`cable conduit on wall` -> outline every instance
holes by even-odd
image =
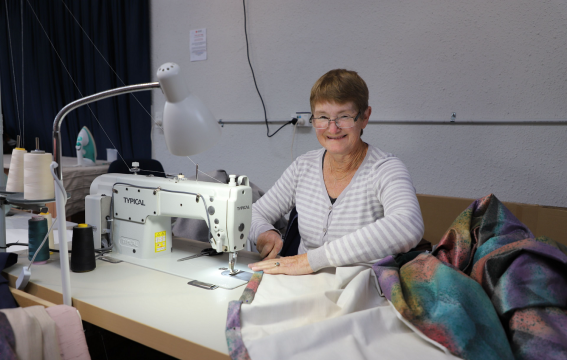
[[[397,125],[499,125],[532,126],[530,125],[548,126],[567,125],[567,120],[526,120],[522,121],[518,120],[502,121],[491,121],[487,120],[469,121],[434,120],[370,120],[368,124]],[[265,120],[225,120],[221,119],[217,122],[222,126],[227,125],[240,125],[265,124]],[[290,120],[273,120],[267,122],[271,124],[282,124],[287,122]]]

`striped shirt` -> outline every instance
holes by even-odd
[[[324,182],[321,164],[325,149],[311,151],[299,157],[289,166],[271,189],[253,205],[251,230],[249,238],[254,242],[261,233],[275,228],[271,224],[296,206],[298,214],[298,227],[301,238],[298,254],[307,253],[310,266],[315,271],[327,267],[334,267],[375,260],[390,255],[408,251],[420,241],[424,231],[424,227],[418,200],[407,168],[398,158],[375,147],[369,145],[365,158],[347,187],[342,192],[334,204],[331,204]]]

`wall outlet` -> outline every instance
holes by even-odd
[[[157,129],[159,134],[164,134],[163,129],[163,112],[161,111],[156,111],[154,115],[153,122],[154,120],[154,125]]]
[[[156,111],[154,117],[154,124],[159,127],[162,127],[163,125],[163,112],[161,111]]]
[[[291,115],[292,120],[293,118],[297,118],[298,119],[297,126],[306,127],[311,127],[309,120],[311,116],[311,112],[297,112]]]

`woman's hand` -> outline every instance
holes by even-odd
[[[313,271],[309,264],[308,258],[306,252],[304,254],[274,259],[264,259],[264,260],[253,264],[249,264],[248,267],[254,271],[263,271],[267,274],[277,274],[300,275],[313,273]]]
[[[259,251],[262,258],[269,259],[277,258],[276,257],[282,248],[283,244],[282,238],[277,232],[273,230],[269,230],[259,235],[257,239],[256,246],[257,250]]]

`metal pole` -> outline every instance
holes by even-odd
[[[54,170],[55,174],[62,183],[61,146],[61,139],[60,130],[62,121],[69,112],[81,106],[103,99],[123,94],[152,89],[161,87],[159,82],[150,83],[127,86],[106,91],[91,95],[77,100],[65,106],[57,115],[54,121],[53,128],[53,159],[58,165]],[[60,258],[61,273],[63,296],[64,304],[72,306],[72,301],[70,283],[70,275],[66,228],[66,221],[65,206],[66,198],[61,188],[55,183],[56,204],[58,227]]]

